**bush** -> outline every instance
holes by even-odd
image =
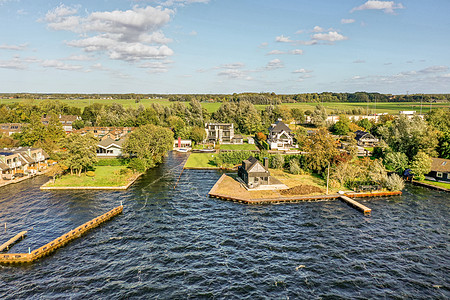
[[[398,174],[394,173],[388,177],[385,183],[385,187],[390,190],[393,191],[399,191],[403,189],[404,187],[404,182],[403,180]]]
[[[132,158],[129,163],[128,167],[135,171],[141,172],[145,172],[147,169],[147,164],[145,160],[143,159],[136,158]]]
[[[91,177],[95,177],[95,172],[93,171],[87,171],[86,174],[86,176]]]
[[[285,159],[284,156],[279,153],[277,153],[273,159],[272,162],[272,167],[276,169],[281,169],[283,168],[285,163]]]
[[[127,166],[129,162],[129,160],[124,158],[101,158],[103,159],[99,159],[95,164],[97,166]]]
[[[289,169],[290,173],[297,175],[301,173],[302,171],[297,160],[295,159],[291,159],[289,162]]]

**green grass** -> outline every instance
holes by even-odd
[[[220,145],[220,149],[225,150],[258,150],[258,149],[255,144],[251,144],[245,143],[243,144],[222,144]]]
[[[354,108],[362,108],[370,113],[383,113],[398,114],[399,111],[406,110],[414,110],[419,114],[421,105],[420,102],[404,102],[406,103],[394,102],[366,103],[347,103],[325,102],[323,104],[327,109],[329,114],[335,113],[339,110],[350,110]],[[148,108],[151,104],[156,103],[165,106],[169,106],[174,102],[171,102],[166,99],[141,99],[139,103],[135,103],[135,99],[57,99],[70,106],[78,107],[82,109],[87,106],[94,103],[108,104],[117,103],[121,104],[126,108],[130,107],[137,108],[141,105]],[[314,110],[318,103],[285,103],[281,105],[293,108],[299,108],[303,110]],[[37,104],[44,100],[38,99],[0,99],[0,104],[10,104],[20,102]],[[210,113],[217,111],[222,104],[223,103],[216,103],[204,102],[200,104]],[[432,109],[448,107],[449,103],[432,103]],[[421,112],[426,113],[430,111],[430,103],[423,103]],[[264,110],[267,105],[254,105],[259,110]],[[188,102],[180,102],[186,105],[188,105]]]
[[[72,175],[68,174],[64,175],[60,178],[56,179],[55,183],[48,184],[48,186],[57,187],[64,187],[68,186],[73,187],[90,187],[123,186],[127,184],[129,179],[131,175],[131,171],[126,174],[121,175],[119,172],[122,169],[127,169],[123,166],[95,166],[95,177],[90,177],[86,176],[84,172],[79,178],[77,175]]]
[[[422,180],[424,181],[419,181],[421,182],[432,185],[445,188],[450,189],[450,183],[439,182],[427,180]]]
[[[212,153],[191,153],[184,167],[185,168],[217,168],[217,167],[212,160],[216,154]]]

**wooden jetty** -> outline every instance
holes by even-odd
[[[5,249],[9,249],[9,247],[20,239],[25,237],[24,236],[27,234],[27,231],[23,231],[21,232],[6,242],[1,245],[0,248],[0,252],[4,251]]]
[[[111,210],[106,213],[87,222],[61,236],[37,249],[29,252],[30,253],[22,253],[0,254],[0,263],[6,264],[11,263],[30,263],[38,259],[47,255],[71,241],[79,237],[91,229],[97,227],[102,223],[110,219],[119,214],[123,211],[123,204]]]
[[[371,209],[350,198],[346,196],[340,196],[339,198],[346,203],[355,208],[359,210],[365,214],[363,215],[370,215],[371,213]]]

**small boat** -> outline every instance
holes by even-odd
[[[177,151],[180,152],[184,152],[182,153],[188,152],[188,149],[186,148],[178,148]]]
[[[213,149],[200,149],[200,152],[208,152],[209,153],[214,152],[217,150]]]

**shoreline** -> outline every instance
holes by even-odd
[[[62,186],[55,187],[49,186],[46,185],[53,182],[50,180],[44,184],[40,187],[40,190],[126,190],[140,177],[145,173],[137,173],[139,174],[134,175],[130,178],[130,182],[123,186]]]

